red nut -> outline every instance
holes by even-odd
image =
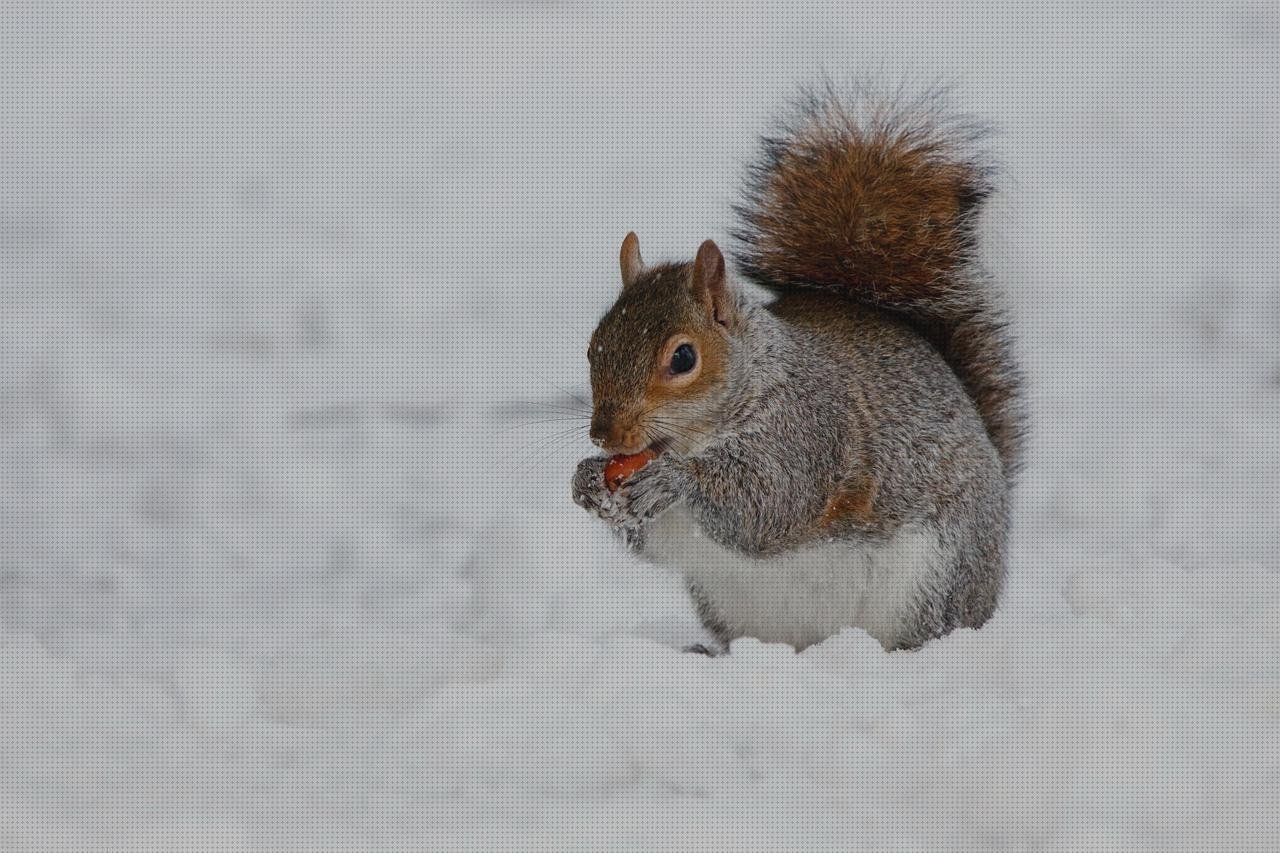
[[[604,477],[607,488],[611,491],[616,491],[623,482],[650,462],[657,458],[657,454],[648,448],[639,453],[624,455],[616,455],[610,458],[604,469]]]

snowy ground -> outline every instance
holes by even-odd
[[[7,6],[0,22],[0,849],[660,849],[1280,849],[1280,18],[1272,3],[1129,6],[754,5],[742,8],[471,3],[373,11],[339,6],[170,12],[111,4]],[[893,656],[852,630],[804,653],[748,641],[716,660],[676,652],[699,631],[676,581],[626,557],[568,498],[568,471],[590,446],[543,419],[585,386],[584,340],[616,287],[616,245],[634,227],[651,258],[687,256],[705,236],[724,238],[740,164],[790,84],[820,70],[957,77],[965,104],[1000,123],[1008,190],[991,212],[991,262],[1005,282],[1034,383],[1035,447],[1019,500],[1008,596],[989,626]]]

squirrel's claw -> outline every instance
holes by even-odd
[[[627,545],[635,546],[642,540],[640,527],[673,504],[683,494],[680,487],[682,471],[673,462],[663,459],[657,460],[629,477],[617,491],[610,491],[604,477],[604,469],[608,460],[601,457],[589,457],[578,464],[572,483],[572,495],[575,503],[607,522],[622,534]]]
[[[686,472],[677,462],[664,456],[634,473],[622,486],[619,491],[627,515],[639,522],[651,520],[674,504],[686,492],[682,485],[686,479]]]
[[[612,521],[618,517],[621,509],[620,502],[613,493],[608,490],[604,475],[604,468],[608,460],[602,457],[588,457],[579,463],[575,472],[572,483],[572,494],[574,502],[601,518]]]

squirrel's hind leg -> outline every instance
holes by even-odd
[[[731,640],[735,638],[728,625],[716,614],[706,593],[695,581],[687,580],[687,588],[699,619],[704,627],[714,639],[710,644],[699,643],[686,647],[685,651],[717,656],[728,654]]]
[[[954,559],[944,576],[950,581],[947,587],[919,599],[905,629],[887,649],[891,651],[915,649],[958,628],[979,628],[994,614],[1004,579],[1004,527],[999,519],[985,524],[973,524],[973,534],[957,545]]]

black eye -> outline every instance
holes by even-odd
[[[692,369],[697,364],[697,355],[692,345],[687,343],[679,346],[673,354],[670,366],[672,373],[677,374],[685,373]]]

